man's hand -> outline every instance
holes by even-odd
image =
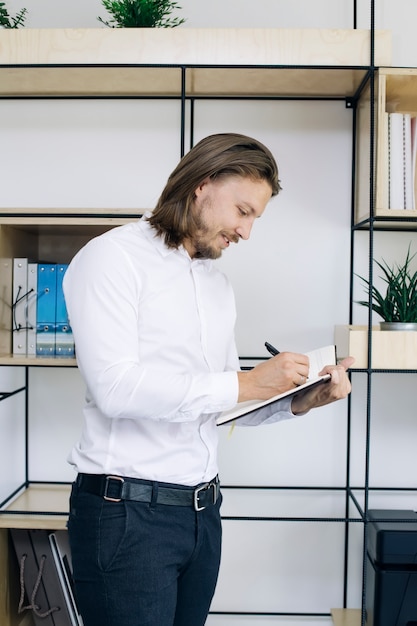
[[[309,360],[306,355],[289,352],[282,352],[276,356],[258,365],[251,370],[246,372],[238,372],[239,390],[239,402],[250,400],[267,400],[274,396],[294,388],[306,382],[309,372]]]
[[[306,412],[313,408],[319,407],[344,398],[350,393],[351,389],[350,381],[345,371],[354,364],[354,357],[345,357],[338,365],[326,366],[320,373],[320,376],[330,372],[331,380],[315,387],[301,392],[294,397],[292,401],[292,412],[295,414]]]

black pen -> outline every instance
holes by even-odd
[[[280,354],[280,351],[278,350],[268,342],[264,342],[266,343],[264,344],[269,353],[273,356]]]

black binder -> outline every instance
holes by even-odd
[[[417,623],[417,512],[410,510],[392,510],[374,509],[369,511],[370,518],[367,563],[367,580],[366,595],[367,615],[366,626],[411,626]]]
[[[66,601],[71,620],[73,626],[83,626],[83,622],[76,603],[72,569],[72,560],[69,542],[68,533],[66,530],[58,530],[49,534],[49,539],[57,570],[61,585]]]
[[[47,597],[43,578],[39,576],[39,569],[28,530],[24,529],[11,529],[10,533],[18,562],[20,575],[21,596],[18,609],[20,613],[30,609],[32,614],[35,626],[55,626],[51,612],[49,615],[45,615],[50,609]],[[26,600],[24,597],[24,590],[26,593]]]
[[[57,567],[57,562],[52,550],[48,531],[40,529],[10,529],[11,536],[19,564],[20,582],[26,593],[26,603],[21,588],[21,599],[19,605],[19,611],[30,610],[36,626],[82,626],[81,618],[75,617],[68,601],[66,590],[63,586],[63,579]]]

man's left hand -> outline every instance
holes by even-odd
[[[351,390],[351,384],[346,372],[353,364],[355,359],[352,357],[346,357],[337,365],[327,366],[319,373],[322,375],[329,373],[331,377],[330,381],[306,390],[295,396],[292,402],[292,412],[295,414],[304,413],[313,408],[319,407],[347,397]]]

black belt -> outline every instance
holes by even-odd
[[[128,500],[149,503],[182,506],[191,506],[196,511],[200,511],[216,503],[220,492],[220,484],[217,476],[209,482],[203,483],[193,488],[172,487],[165,483],[110,475],[79,474],[76,481],[79,490],[103,497],[106,501],[117,502]]]

